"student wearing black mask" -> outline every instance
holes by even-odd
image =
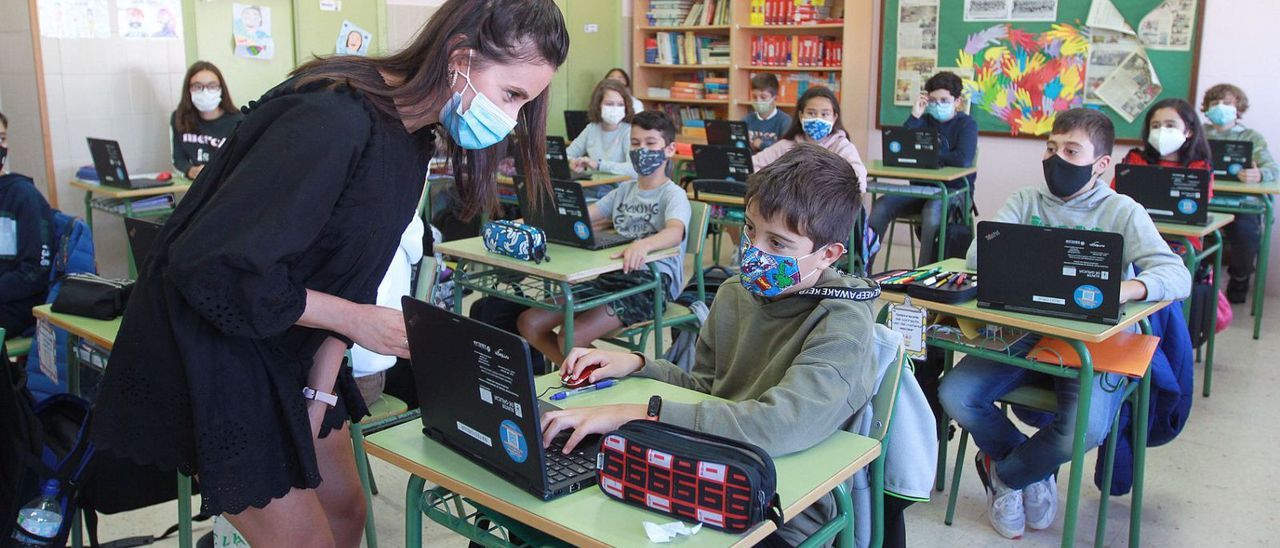
[[[28,176],[9,172],[8,145],[8,119],[0,112],[0,328],[4,328],[6,339],[22,335],[34,325],[31,308],[44,302],[48,288],[48,280],[52,249],[52,214],[50,206]]]

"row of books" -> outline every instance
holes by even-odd
[[[750,24],[755,26],[770,25],[792,25],[842,23],[842,21],[833,10],[833,3],[829,0],[751,0],[750,11]]]
[[[680,65],[680,64],[697,65],[729,66],[731,59],[731,51],[728,36],[696,35],[692,32],[679,33],[667,32],[658,32],[653,36],[645,39],[645,62],[651,64]]]
[[[647,90],[648,98],[659,99],[714,100],[728,100],[730,96],[728,78],[724,77],[707,77],[700,80],[676,80],[668,87],[651,86]]]
[[[684,22],[685,26],[704,25],[730,25],[730,0],[705,0],[692,5]]]
[[[829,88],[839,97],[841,89],[839,75],[831,72],[815,72],[811,73],[797,72],[798,73],[777,74],[779,81],[779,93],[777,99],[778,103],[794,104],[800,96],[813,86],[821,86]],[[754,72],[749,76],[754,76]],[[743,98],[744,102],[748,99]]]
[[[696,124],[703,120],[721,118],[714,108],[707,107],[689,106],[670,104],[664,104],[651,107],[652,110],[660,110],[666,113],[676,124],[678,129],[682,129],[686,123],[693,121]]]
[[[651,0],[646,15],[649,26],[681,26],[688,16],[691,8],[694,4],[693,0]]]
[[[809,36],[760,35],[752,37],[750,54],[751,66],[825,67],[840,67],[842,63],[842,39],[835,37]]]

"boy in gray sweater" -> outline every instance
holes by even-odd
[[[846,276],[831,267],[846,252],[845,245],[860,204],[855,172],[846,160],[818,146],[801,144],[748,180],[745,234],[742,239],[743,274],[722,284],[698,338],[694,368],[688,374],[671,363],[634,354],[575,347],[563,363],[562,374],[575,379],[586,367],[601,366],[589,375],[589,382],[636,374],[728,399],[697,403],[663,402],[656,420],[756,444],[775,456],[797,452],[814,446],[845,426],[872,397],[876,375],[873,359],[873,301],[795,297],[798,291],[811,287],[867,289],[875,286],[868,280]],[[564,450],[569,452],[585,435],[610,432],[628,421],[648,418],[646,404],[567,409],[542,414],[545,446],[562,430],[575,429]],[[828,496],[789,522],[769,543],[797,544],[834,515],[834,499]]]
[[[1125,271],[1121,285],[1120,302],[1180,300],[1189,296],[1191,283],[1189,271],[1163,240],[1144,208],[1126,196],[1118,194],[1099,179],[1110,164],[1115,131],[1112,122],[1097,110],[1078,108],[1057,115],[1043,159],[1045,185],[1015,191],[992,221],[1084,229],[1118,233],[1124,236],[1123,260]],[[944,377],[938,393],[945,411],[972,435],[981,452],[976,456],[979,474],[987,488],[990,520],[997,532],[1008,538],[1019,538],[1026,528],[1043,529],[1053,524],[1057,502],[1056,468],[1071,459],[1079,380],[1052,377],[1059,405],[1053,422],[1028,439],[993,402],[1019,386],[1045,381],[1047,375],[969,355]],[[1126,378],[1119,374],[1095,374],[1085,446],[1095,448],[1105,439],[1118,406],[1122,403]],[[1040,338],[1028,336],[1009,349],[1012,354],[1024,356]],[[977,241],[968,250],[968,267],[977,267]],[[1142,270],[1135,276],[1134,266]]]

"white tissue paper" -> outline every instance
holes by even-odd
[[[643,522],[644,529],[650,541],[654,543],[667,543],[679,536],[692,536],[698,533],[703,525],[700,522],[692,527],[687,526],[683,523],[678,521],[660,525],[649,522]]]

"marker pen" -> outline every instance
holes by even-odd
[[[570,390],[559,392],[551,395],[549,399],[553,401],[557,401],[565,399],[571,396],[593,391],[606,389],[617,384],[617,380],[613,379],[608,379],[594,384]]]

